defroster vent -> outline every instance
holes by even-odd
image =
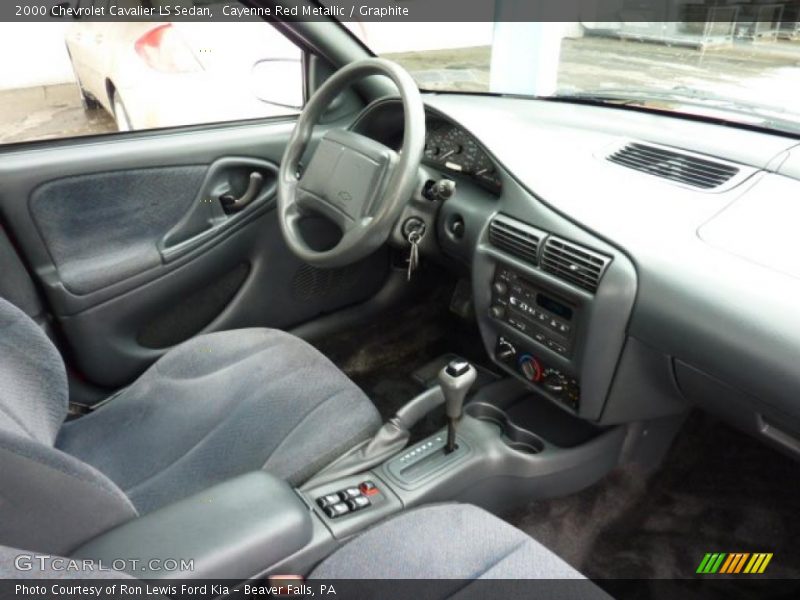
[[[739,168],[733,165],[693,155],[674,151],[664,147],[638,143],[629,143],[608,156],[609,161],[629,168],[700,189],[709,190],[719,187],[727,182],[739,172]]]

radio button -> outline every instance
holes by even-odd
[[[490,308],[490,314],[493,318],[501,320],[505,318],[506,314],[506,308],[500,305],[495,305]]]
[[[525,332],[527,328],[525,324],[521,322],[515,320],[509,317],[508,322],[508,323],[519,330],[523,332]]]
[[[493,286],[493,290],[497,295],[501,296],[505,296],[508,291],[508,286],[503,281],[499,281],[499,280],[494,282]]]

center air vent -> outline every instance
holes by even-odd
[[[716,188],[727,182],[739,172],[738,168],[732,165],[714,161],[689,154],[680,153],[663,147],[638,143],[630,143],[608,156],[608,160],[623,166],[686,185],[706,190]]]
[[[538,264],[538,251],[541,240],[545,237],[546,233],[531,226],[503,215],[498,215],[491,222],[489,228],[489,240],[492,245],[533,265]]]
[[[542,268],[547,271],[580,287],[592,292],[596,291],[602,276],[610,260],[609,258],[571,242],[552,236],[545,241],[542,257]]]

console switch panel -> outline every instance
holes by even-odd
[[[372,504],[370,497],[380,493],[380,491],[371,480],[362,481],[358,486],[352,486],[336,492],[326,494],[317,498],[316,503],[324,512],[328,518],[333,519],[341,517],[350,513],[362,510],[368,507]]]

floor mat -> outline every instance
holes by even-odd
[[[458,355],[477,363],[488,362],[475,322],[462,319],[449,311],[453,286],[442,286],[432,291],[430,296],[417,303],[377,319],[368,326],[336,335],[314,344],[359,386],[374,403],[384,420],[394,415],[399,408],[427,388],[419,374],[434,368],[438,358],[455,351]]]
[[[625,578],[685,578],[686,592],[692,592],[697,567],[706,552],[773,552],[774,556],[765,574],[771,578],[800,579],[800,496],[796,491],[796,482],[800,476],[800,464],[707,415],[697,412],[690,417],[673,445],[661,469],[649,477],[633,468],[617,469],[601,482],[568,498],[533,503],[509,516],[509,520],[547,545],[592,579]],[[713,596],[714,582],[703,589],[705,597]],[[730,588],[719,587],[720,596],[733,597]]]

